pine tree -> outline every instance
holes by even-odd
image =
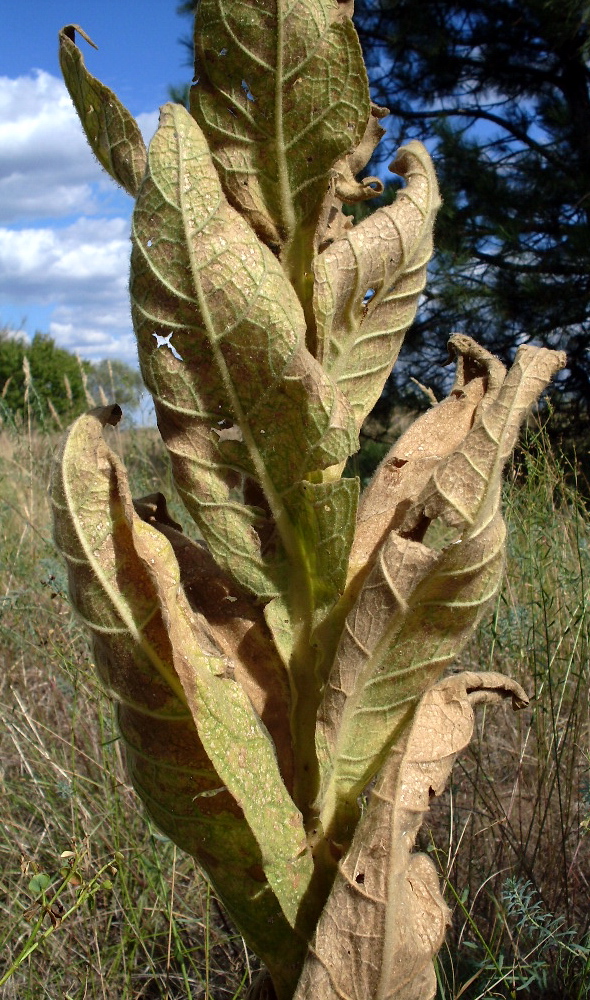
[[[579,427],[590,419],[590,12],[585,0],[479,0],[465,4],[448,0],[357,0],[355,18],[369,67],[374,99],[390,108],[391,148],[411,138],[436,137],[433,150],[444,201],[437,232],[437,252],[426,302],[406,346],[407,365],[421,381],[436,386],[434,371],[450,331],[463,330],[507,360],[510,345],[531,341],[567,350],[568,368],[553,390],[562,414]]]
[[[578,431],[590,421],[590,6],[583,0],[478,0],[464,3],[443,0],[356,0],[354,19],[369,70],[373,100],[389,108],[388,137],[381,145],[382,155],[391,158],[396,148],[414,137],[426,142],[434,157],[444,202],[437,224],[436,249],[425,300],[408,337],[400,360],[375,413],[385,415],[395,400],[408,399],[408,374],[442,395],[448,387],[439,372],[450,332],[467,332],[508,363],[517,344],[531,341],[567,351],[568,367],[552,386],[559,424]],[[197,7],[197,0],[184,0],[177,8],[179,15],[191,15]],[[391,200],[398,185],[392,175],[382,200]],[[426,402],[422,394],[410,391],[411,402]],[[355,206],[354,215],[362,216],[365,206]]]

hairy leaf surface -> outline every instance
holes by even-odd
[[[75,42],[76,30],[91,46],[96,47],[86,33],[77,25],[68,25],[59,32],[59,60],[64,80],[92,150],[102,166],[130,195],[136,196],[145,171],[147,156],[144,142],[137,122],[112,91],[89,73],[85,66],[81,53]]]
[[[266,243],[290,251],[300,266],[311,255],[313,235],[334,162],[354,149],[363,135],[370,112],[367,79],[358,38],[346,9],[327,0],[201,0],[195,23],[196,82],[191,92],[191,110],[207,138],[226,195]],[[301,281],[304,268],[293,267],[291,276]]]
[[[191,607],[198,617],[201,645],[215,650],[231,664],[235,678],[245,691],[273,740],[281,773],[288,789],[292,790],[293,772],[293,751],[289,728],[290,695],[288,678],[265,620],[263,609],[252,601],[217,565],[203,544],[196,543],[183,534],[180,525],[170,519],[163,494],[154,494],[134,501],[135,510],[142,519],[164,534],[172,546],[179,568],[182,586]]]
[[[344,398],[304,346],[305,324],[299,302],[276,259],[225,199],[202,132],[182,107],[168,104],[162,111],[161,125],[150,146],[148,172],[134,212],[131,292],[142,372],[155,401],[160,429],[170,453],[177,486],[217,561],[249,591],[269,600],[287,588],[287,556],[291,573],[303,572],[300,545],[287,510],[285,494],[313,472],[341,462],[357,446],[353,416]],[[259,486],[266,508],[234,500],[232,491],[243,485],[245,477]],[[169,346],[158,348],[156,336],[167,337]]]
[[[489,366],[496,381],[476,408],[474,424],[451,454],[436,463],[425,483],[418,467],[419,495],[413,499],[411,469],[403,487],[388,493],[388,484],[381,479],[382,496],[372,495],[373,505],[392,498],[397,506],[388,513],[394,524],[373,556],[373,563],[348,616],[320,711],[318,725],[318,753],[323,773],[321,815],[324,828],[337,837],[357,820],[357,796],[381,765],[388,751],[410,720],[417,700],[459,653],[500,584],[503,570],[505,529],[500,510],[501,475],[505,459],[512,450],[523,416],[553,375],[564,363],[564,356],[547,350],[527,347],[519,350],[513,367],[502,385],[498,367]],[[430,521],[437,518],[459,530],[459,538],[439,551],[421,540]],[[473,354],[481,362],[481,350],[465,337],[454,343],[473,365]],[[438,414],[448,418],[450,412],[442,407]]]
[[[299,902],[311,875],[311,861],[306,852],[302,821],[281,779],[273,745],[243,688],[232,677],[236,667],[213,645],[211,633],[190,606],[180,586],[180,573],[173,549],[163,533],[141,519],[134,511],[122,466],[101,438],[104,424],[118,420],[119,407],[108,407],[78,419],[67,437],[53,481],[52,498],[54,508],[56,540],[69,564],[73,602],[96,638],[97,660],[119,700],[145,715],[146,697],[156,719],[171,715],[187,722],[191,715],[210,765],[197,768],[205,771],[210,784],[213,771],[216,789],[226,788],[244,814],[248,829],[242,829],[248,854],[259,848],[264,872],[290,924],[296,923]]]
[[[426,279],[426,266],[432,254],[432,233],[435,217],[440,201],[435,173],[428,152],[420,143],[413,141],[400,150],[391,168],[406,179],[406,187],[399,191],[393,204],[382,208],[343,235],[320,253],[314,264],[315,274],[314,308],[317,327],[317,356],[354,407],[359,427],[377,400],[399,352],[405,334],[414,317]]]
[[[511,697],[514,708],[521,708],[529,702],[521,686],[497,673],[463,673],[445,678],[425,694],[416,712],[411,728],[392,752],[371,794],[368,810],[359,823],[350,849],[340,864],[334,887],[320,918],[293,1000],[412,1000],[427,1000],[436,994],[436,980],[432,960],[441,946],[450,914],[441,894],[436,868],[429,857],[412,851],[432,794],[442,794],[457,755],[468,745],[474,728],[473,706],[481,702],[495,703]]]
[[[355,594],[372,566],[376,553],[390,531],[398,529],[411,504],[415,503],[432,474],[441,461],[458,448],[473,425],[477,409],[485,395],[488,402],[495,399],[507,372],[499,360],[463,335],[454,335],[448,342],[449,352],[456,360],[456,373],[454,383],[448,397],[416,419],[390,450],[363,494],[358,513],[356,529],[349,564],[349,589]]]

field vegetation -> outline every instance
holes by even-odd
[[[30,409],[16,420],[5,406],[0,437],[0,779],[4,794],[0,832],[0,996],[5,1000],[64,997],[73,1000],[237,998],[244,994],[256,967],[194,863],[148,823],[125,773],[113,710],[94,673],[86,633],[68,604],[64,568],[52,544],[47,494],[50,459],[60,437],[54,425],[34,423]],[[419,844],[437,861],[454,921],[437,964],[440,1000],[498,997],[581,998],[590,996],[590,773],[589,634],[590,526],[576,470],[553,452],[541,425],[530,428],[506,478],[505,505],[509,534],[507,583],[457,666],[462,669],[501,670],[521,683],[531,697],[530,707],[519,713],[495,708],[479,715],[476,737],[455,769],[450,790],[435,803]],[[123,455],[135,497],[160,490],[170,497],[173,516],[183,522],[164,451],[154,429],[111,431],[112,442]]]

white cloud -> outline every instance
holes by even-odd
[[[0,227],[0,313],[2,302],[17,302],[24,312],[30,307],[51,307],[49,331],[60,345],[79,352],[87,358],[120,357],[131,362],[136,357],[131,328],[128,293],[129,251],[129,220],[121,219],[83,218],[63,228],[30,228],[18,230]]]
[[[48,318],[42,327],[53,336],[58,344],[91,359],[118,357],[134,363],[136,355],[128,302],[129,234],[132,201],[100,167],[91,152],[63,81],[42,70],[13,79],[0,76],[0,312],[25,315],[29,309]],[[147,142],[157,127],[158,112],[139,114],[138,122]]]
[[[142,133],[146,145],[148,145],[158,126],[159,120],[159,111],[152,111],[154,112],[141,113],[137,115],[136,120]]]
[[[108,198],[119,212],[127,202],[131,210],[131,201],[115,184],[94,158],[83,132],[75,110],[63,82],[45,71],[37,70],[34,74],[13,79],[0,76],[0,224],[19,224],[24,219],[62,218],[78,214],[94,214],[105,211],[104,199]],[[145,140],[149,141],[157,126],[158,115],[157,111],[140,114],[137,119]]]
[[[46,72],[38,70],[35,74],[14,79],[0,76],[0,222],[7,224],[19,223],[24,219],[61,218],[80,213],[91,214],[99,211],[100,203],[96,196],[105,184],[106,176],[94,158],[83,134],[73,106],[63,83]]]

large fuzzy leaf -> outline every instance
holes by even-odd
[[[216,893],[250,948],[260,957],[271,972],[277,996],[289,1000],[303,957],[305,940],[291,928],[264,873],[262,854],[241,812],[211,767],[192,720],[165,721],[145,716],[142,711],[120,704],[118,710],[119,727],[125,743],[126,767],[135,788],[154,823],[183,850],[194,857],[211,882]]]
[[[441,795],[457,755],[468,745],[474,728],[473,707],[480,702],[496,703],[510,697],[515,708],[524,707],[528,699],[518,684],[496,673],[463,673],[443,679],[422,698],[410,730],[392,752],[371,794],[368,810],[358,826],[350,849],[340,864],[334,887],[320,918],[295,995],[294,1000],[410,1000],[430,1000],[436,993],[436,980],[432,960],[441,946],[450,914],[440,892],[438,876],[433,862],[425,854],[413,853],[414,843],[432,794]]]
[[[183,534],[180,526],[170,519],[163,494],[156,494],[134,501],[134,508],[141,518],[166,536],[172,547],[178,563],[183,589],[191,608],[199,617],[202,641],[214,649],[232,665],[235,678],[244,689],[273,740],[281,773],[288,789],[292,790],[293,774],[293,754],[289,726],[289,711],[290,697],[288,677],[266,623],[263,609],[252,601],[217,565],[203,544],[196,543]]]
[[[398,355],[405,333],[413,320],[426,279],[426,266],[432,254],[432,233],[436,212],[440,204],[437,181],[429,154],[420,143],[413,141],[400,150],[391,168],[406,179],[406,185],[398,194],[392,205],[383,207],[328,246],[317,257],[314,265],[315,275],[314,308],[317,327],[317,356],[354,407],[359,427],[379,396]]]
[[[191,93],[191,108],[209,143],[227,197],[266,242],[286,254],[287,271],[298,284],[304,281],[304,270],[309,271],[314,231],[334,163],[358,146],[370,114],[368,86],[360,45],[347,8],[325,0],[201,0],[195,24],[196,81]]]
[[[155,401],[160,430],[169,451],[177,487],[218,564],[245,589],[263,601],[274,600],[267,618],[291,672],[294,718],[291,724],[297,762],[300,744],[313,752],[315,716],[320,690],[309,670],[312,632],[319,618],[342,593],[356,501],[356,484],[324,479],[323,471],[339,463],[358,447],[353,411],[305,346],[305,323],[299,301],[275,257],[225,199],[202,132],[183,107],[169,105],[163,109],[160,127],[150,146],[148,169],[134,212],[131,293],[142,373]],[[158,338],[169,336],[169,346],[158,346]]]
[[[300,593],[307,589],[298,539],[284,497],[315,471],[337,464],[357,447],[353,418],[346,402],[304,346],[305,323],[299,302],[275,258],[225,199],[201,130],[182,107],[170,104],[163,109],[160,127],[150,146],[148,171],[134,212],[131,293],[142,372],[155,401],[160,429],[169,450],[179,491],[219,564],[233,574],[243,587],[268,600],[286,588],[288,556],[290,579],[297,580]],[[263,506],[235,502],[231,492],[246,479],[258,485]],[[156,337],[174,336],[170,347],[158,347]]]
[[[500,584],[503,568],[505,530],[500,510],[501,474],[524,415],[554,373],[564,364],[564,356],[555,352],[522,347],[509,374],[501,386],[500,369],[489,362],[486,393],[477,407],[473,426],[448,456],[437,461],[424,483],[424,466],[417,465],[417,495],[414,491],[411,461],[405,478],[393,486],[382,474],[371,497],[372,508],[389,527],[381,544],[373,549],[371,568],[348,615],[319,714],[318,753],[323,773],[320,805],[323,828],[337,839],[346,839],[358,816],[356,797],[379,768],[389,750],[411,718],[418,699],[457,656]],[[436,518],[458,530],[458,537],[440,551],[421,541],[429,523]],[[473,377],[481,378],[482,351],[466,338],[453,339]],[[375,523],[367,515],[358,530],[367,525],[374,540]],[[441,406],[438,416],[447,422],[453,410]],[[436,426],[434,411],[424,419],[424,428]],[[433,458],[429,440],[423,436],[423,454]],[[449,435],[456,436],[458,428],[448,427]],[[436,437],[444,438],[444,428],[439,428]],[[405,452],[403,444],[395,452]]]
[[[59,57],[63,77],[93,152],[106,171],[132,196],[136,196],[145,170],[147,154],[141,133],[136,121],[111,90],[90,74],[86,68],[80,51],[75,42],[76,31],[92,46],[96,47],[86,33],[77,25],[68,25],[59,32]]]
[[[72,601],[92,631],[99,666],[117,696],[130,710],[137,730],[139,712],[148,731],[154,719],[174,718],[188,725],[191,715],[203,750],[194,764],[197,795],[225,788],[243,813],[245,822],[238,830],[247,858],[259,852],[264,873],[288,921],[294,925],[312,870],[301,819],[281,779],[272,742],[241,685],[234,678],[236,666],[215,644],[214,622],[205,625],[181,591],[179,567],[172,548],[164,534],[138,517],[133,507],[122,466],[103,441],[102,426],[119,418],[120,408],[111,406],[79,418],[68,434],[53,479],[52,495],[56,541],[69,563]],[[174,786],[169,783],[162,792],[164,813],[171,800]],[[271,659],[268,670],[272,673],[277,664]],[[201,790],[199,778],[206,780]]]

